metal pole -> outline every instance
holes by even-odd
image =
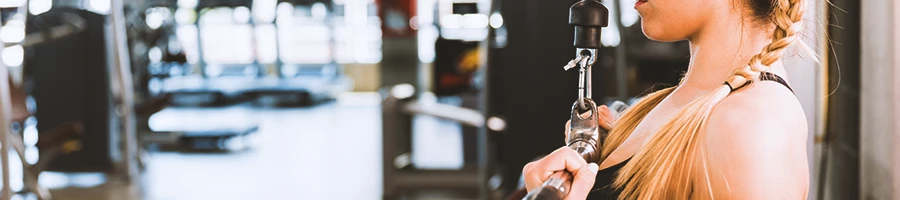
[[[136,161],[138,150],[135,121],[133,112],[134,96],[134,92],[130,62],[127,45],[124,16],[124,6],[122,1],[113,0],[111,3],[111,9],[108,17],[111,30],[110,35],[112,39],[112,48],[107,51],[112,51],[112,59],[113,63],[110,63],[111,75],[114,80],[111,84],[118,85],[112,87],[120,89],[114,94],[117,99],[116,114],[120,117],[123,124],[121,127],[121,141],[115,142],[122,142],[124,151],[122,163],[127,180],[131,181],[138,176]]]
[[[615,70],[617,86],[617,98],[621,100],[626,100],[628,93],[627,88],[627,80],[626,82],[627,74],[627,53],[626,49],[627,41],[624,39],[623,34],[625,28],[621,21],[621,6],[619,5],[621,2],[617,0],[613,0],[611,6],[614,10],[615,16],[615,20],[611,20],[616,26],[619,32],[620,41],[619,45],[615,47]]]
[[[276,4],[275,19],[271,22],[273,25],[275,32],[275,52],[276,58],[275,63],[276,73],[279,79],[283,77],[282,70],[284,64],[281,57],[281,47],[282,49],[281,40],[281,31],[279,23],[280,17],[278,13],[278,9]]]
[[[198,8],[195,8],[196,16],[197,16],[194,22],[194,26],[196,27],[197,47],[197,64],[201,77],[203,77],[205,84],[207,78],[206,71],[206,63],[204,57],[203,44],[202,30],[200,22],[203,16],[202,9]]]
[[[3,183],[0,200],[6,200],[10,199],[10,191],[9,154],[8,136],[10,131],[11,105],[9,74],[8,68],[0,57],[0,148],[0,159],[2,159],[2,183]],[[5,45],[0,45],[0,53],[1,55],[4,48],[5,50]]]
[[[491,78],[489,66],[491,68],[490,53],[494,37],[492,37],[495,28],[488,26],[486,28],[488,32],[486,40],[481,42],[479,45],[480,52],[479,53],[480,61],[478,70],[481,78],[480,85],[478,89],[478,94],[477,109],[482,113],[486,123],[482,127],[477,127],[477,156],[479,176],[479,180],[482,185],[479,192],[482,199],[493,199],[493,190],[498,189],[499,185],[495,185],[490,181],[495,175],[494,168],[493,143],[487,124],[487,119],[492,115],[490,105],[491,96],[490,89]],[[498,7],[499,1],[487,1],[487,8],[481,10],[486,11],[486,15],[491,16],[496,9],[499,13]]]
[[[485,118],[482,111],[443,104],[423,103],[416,101],[411,101],[403,105],[399,105],[399,107],[404,113],[402,114],[413,115],[423,115],[432,116],[457,122],[463,125],[479,128],[485,126]]]
[[[492,199],[491,194],[492,187],[490,184],[490,180],[493,175],[492,169],[491,150],[491,143],[487,126],[477,127],[477,134],[476,138],[477,144],[477,155],[479,186],[479,198],[487,200]],[[478,99],[476,109],[485,115],[488,115],[489,88],[488,86],[489,82],[488,77],[489,58],[488,53],[490,50],[490,34],[488,34],[488,39],[479,43],[480,52],[479,53],[480,61],[478,71],[480,71],[481,80],[477,96]],[[494,9],[488,5],[488,16],[490,11]],[[481,119],[487,119],[483,115]]]
[[[411,163],[410,153],[412,149],[411,145],[412,123],[412,117],[401,112],[401,107],[411,100],[409,99],[413,96],[395,93],[393,88],[387,87],[383,93],[384,99],[381,105],[382,115],[382,137],[383,152],[382,157],[383,177],[383,195],[382,199],[397,199],[401,193],[398,181],[403,175],[403,169],[408,167]],[[415,89],[410,89],[409,93],[413,93]]]
[[[254,75],[255,78],[259,79],[260,73],[261,71],[265,71],[265,69],[259,61],[260,55],[259,50],[260,50],[259,46],[259,42],[257,34],[257,25],[252,11],[253,9],[252,2],[250,8],[251,12],[248,22],[250,26],[251,32],[250,30],[251,40],[251,47],[253,58],[252,64],[257,70],[257,74]],[[265,74],[262,75],[265,76]]]

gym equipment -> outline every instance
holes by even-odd
[[[139,176],[138,150],[135,128],[133,89],[125,33],[123,10],[121,1],[112,1],[109,14],[103,15],[76,8],[58,7],[34,17],[36,19],[61,13],[70,13],[84,18],[83,30],[41,45],[30,47],[36,58],[27,58],[26,67],[30,72],[33,84],[31,91],[36,103],[40,108],[36,114],[39,130],[50,130],[59,124],[75,120],[83,124],[84,131],[81,150],[53,159],[47,170],[67,172],[104,172],[119,176],[127,181],[132,181]],[[44,30],[31,26],[26,28],[27,33],[46,32]],[[40,131],[39,137],[49,136],[53,132]],[[55,59],[42,59],[52,55]],[[45,151],[50,149],[39,149]]]
[[[28,193],[33,193],[39,199],[50,199],[51,197],[49,190],[38,183],[38,178],[41,172],[45,171],[50,164],[58,157],[62,155],[67,155],[71,153],[82,149],[81,137],[84,133],[83,124],[78,121],[71,121],[59,124],[52,129],[30,134],[38,134],[38,140],[34,147],[40,149],[37,162],[32,163],[28,160],[25,153],[27,148],[23,138],[26,133],[25,130],[31,129],[35,129],[35,122],[15,117],[12,125],[14,133],[9,134],[7,139],[16,153],[23,166],[22,173],[24,188],[19,191],[12,191],[19,194]],[[22,98],[23,101],[25,96],[16,96],[16,87],[12,87],[13,95],[13,106],[25,106],[16,103],[15,98]],[[24,117],[32,117],[25,113],[17,113],[14,108],[14,115],[24,115]]]
[[[382,103],[383,153],[383,174],[384,182],[383,199],[399,199],[407,191],[422,189],[438,189],[477,190],[478,196],[483,199],[491,197],[494,186],[490,186],[489,179],[494,176],[492,171],[493,166],[486,129],[490,128],[499,131],[504,129],[496,124],[505,124],[503,119],[496,117],[487,117],[482,111],[424,101],[415,100],[415,88],[407,83],[380,90],[384,99]],[[432,116],[457,122],[463,125],[479,129],[477,150],[478,162],[474,165],[470,164],[464,165],[461,170],[427,170],[415,169],[411,163],[412,145],[411,137],[412,131],[412,120],[414,115],[421,115]]]
[[[569,25],[575,25],[575,34],[574,45],[576,49],[576,58],[563,67],[566,71],[579,65],[579,97],[571,111],[571,122],[567,131],[568,137],[567,146],[579,153],[587,162],[594,162],[600,160],[598,150],[607,133],[599,127],[598,122],[597,106],[591,98],[592,94],[591,85],[591,66],[597,62],[597,52],[600,47],[601,28],[608,25],[609,10],[602,4],[595,0],[581,0],[570,7]],[[524,199],[528,200],[561,199],[568,195],[573,176],[568,172],[562,171],[555,173],[538,188],[529,193]]]
[[[194,108],[174,107],[156,113],[149,120],[149,124],[152,124],[152,134],[142,134],[141,141],[145,144],[154,144],[161,150],[194,151],[222,151],[220,152],[243,150],[249,146],[251,137],[259,128],[259,121],[240,109],[223,113],[201,108]],[[208,117],[214,115],[216,117]]]
[[[473,80],[474,72],[479,68],[477,61],[480,55],[478,54],[480,43],[479,41],[450,40],[439,36],[435,42],[435,58],[433,63],[432,88],[432,92],[437,96],[448,96],[459,95],[462,93],[473,90]]]
[[[4,187],[1,199],[9,199],[12,192],[21,193],[33,192],[38,199],[50,199],[49,191],[38,183],[39,174],[48,168],[55,159],[62,155],[66,155],[82,149],[80,138],[84,132],[83,122],[77,120],[63,122],[38,133],[35,127],[36,120],[31,114],[33,107],[29,108],[26,94],[23,88],[27,85],[23,79],[17,86],[12,79],[8,79],[13,74],[7,74],[8,70],[0,61],[0,67],[4,73],[0,74],[3,83],[8,85],[0,85],[3,98],[0,102],[3,106],[2,128],[12,132],[3,131],[3,145],[13,149],[22,165],[23,190],[11,191],[9,187],[10,182],[8,168],[8,148],[2,148],[4,179]],[[86,29],[87,23],[85,19],[75,13],[67,12],[57,12],[39,17],[25,17],[26,3],[10,15],[3,19],[3,24],[8,21],[19,20],[24,25],[21,31],[26,32],[26,27],[38,27],[39,31],[32,31],[25,35],[18,44],[24,48],[30,48],[38,45],[51,43],[57,40],[81,33]],[[40,149],[37,161],[26,159],[26,148],[35,148]],[[38,137],[35,144],[26,144],[24,140],[25,134],[36,134],[31,137]]]
[[[488,37],[473,43],[480,50],[469,52],[477,55],[469,58],[478,58],[467,61],[474,68],[469,89],[459,96],[462,101],[462,106],[445,104],[429,101],[425,98],[419,98],[427,90],[425,80],[415,80],[423,75],[418,75],[420,60],[415,57],[417,47],[415,37],[407,35],[416,33],[401,31],[409,25],[396,25],[407,20],[391,20],[391,25],[386,21],[382,25],[384,43],[383,48],[384,58],[381,65],[390,67],[382,67],[382,80],[388,80],[392,82],[381,82],[388,86],[379,91],[384,98],[382,102],[383,154],[383,199],[398,199],[411,198],[443,192],[450,192],[449,196],[460,198],[497,199],[504,195],[501,187],[503,183],[494,152],[497,148],[493,138],[505,132],[507,121],[505,117],[491,114],[489,100],[493,95],[490,91],[489,70],[492,66],[488,55],[492,38]],[[435,117],[462,125],[462,131],[464,162],[459,170],[432,170],[417,168],[413,164],[412,132],[414,116],[426,116]],[[492,13],[497,14],[494,6],[497,1],[479,2],[461,0],[450,1],[454,8],[479,8],[466,10],[462,9],[453,10],[453,13],[468,14],[488,16]],[[407,1],[381,1],[380,14],[385,15],[392,12],[409,13]],[[433,24],[417,24],[421,27],[440,24],[436,17]],[[485,25],[482,29],[486,32],[494,31],[490,26]],[[467,28],[473,31],[482,28]],[[474,153],[466,151],[475,149]],[[433,11],[417,11],[420,13]]]

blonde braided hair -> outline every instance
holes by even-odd
[[[802,28],[801,20],[803,15],[804,7],[800,0],[775,0],[771,20],[776,26],[775,30],[772,36],[772,42],[764,47],[762,51],[758,54],[753,56],[748,63],[748,67],[736,70],[733,77],[729,78],[728,83],[733,87],[739,87],[745,85],[747,81],[753,80],[757,80],[761,72],[767,71],[770,65],[782,57],[784,49],[794,43],[803,43],[797,40],[797,34]]]
[[[764,47],[760,53],[751,57],[746,67],[737,69],[729,79],[719,88],[693,101],[679,111],[673,121],[664,125],[632,159],[620,170],[613,186],[622,189],[620,199],[686,199],[713,195],[712,188],[707,185],[710,191],[695,191],[694,182],[700,180],[696,175],[704,175],[709,178],[705,154],[699,146],[702,142],[701,131],[716,105],[732,92],[758,79],[761,73],[768,70],[769,66],[781,58],[785,48],[795,43],[802,43],[797,38],[804,9],[803,0],[774,0],[772,11],[767,18],[776,25],[772,38],[772,42]],[[652,93],[623,114],[621,118],[615,122],[614,127],[601,150],[601,157],[605,158],[623,142],[630,135],[645,116],[675,89],[671,87]]]

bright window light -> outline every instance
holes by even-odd
[[[71,187],[69,183],[69,179],[67,175],[61,172],[42,172],[39,177],[38,182],[43,186],[49,189],[56,189],[60,188]]]
[[[92,9],[92,11],[102,14],[105,14],[109,12],[111,5],[111,0],[90,0],[90,6]]]
[[[417,13],[416,11],[419,26],[425,26],[429,24],[433,24],[434,21],[436,0],[417,0],[416,7],[417,5]]]
[[[609,47],[614,47],[618,46],[621,42],[621,36],[620,31],[616,25],[611,25],[606,28],[601,30],[601,45]],[[615,12],[616,9],[612,9],[609,14],[610,18],[609,21],[614,22],[619,21],[618,17],[618,13]],[[603,0],[602,4],[608,5],[612,5],[613,0]]]
[[[69,181],[68,183],[77,188],[90,188],[95,187],[102,184],[106,182],[106,176],[101,173],[80,173],[74,174],[69,175]]]
[[[33,146],[37,144],[38,140],[38,132],[36,127],[34,126],[27,126],[24,128],[23,135],[23,141],[26,146]]]
[[[25,153],[25,159],[28,164],[35,164],[39,159],[39,149],[38,151],[37,147],[31,146],[29,147],[27,147]]]
[[[463,16],[458,14],[451,14],[449,15],[444,15],[444,16],[440,18],[440,25],[444,28],[450,28],[448,29],[457,28],[462,28]]]
[[[160,62],[162,58],[163,54],[160,48],[156,46],[153,46],[148,52],[148,56],[152,64],[153,63]]]
[[[427,25],[420,28],[418,32],[418,56],[420,61],[424,63],[432,63],[435,58],[435,52],[434,45],[435,47],[435,42],[439,34],[436,27],[432,25]]]
[[[464,16],[463,14],[464,21],[464,25],[462,25],[466,28],[484,28],[488,26],[489,22],[489,18],[487,15],[481,14],[465,14]]]
[[[193,9],[182,8],[178,8],[180,9],[177,9],[175,15],[175,19],[178,24],[189,24],[193,23],[196,19],[196,14]]]
[[[286,66],[282,66],[280,71],[283,76],[288,77],[295,77],[299,72],[296,66],[292,66],[284,65]]]
[[[504,23],[502,15],[498,13],[493,13],[490,17],[490,26],[495,29],[498,28],[502,27],[503,23]]]
[[[245,66],[243,72],[246,76],[255,76],[259,72],[257,67],[256,66],[248,65],[249,66]]]
[[[287,2],[283,2],[278,4],[276,10],[277,16],[279,19],[279,21],[285,20],[282,18],[289,18],[293,16],[293,13],[294,9],[293,5]]]
[[[639,17],[639,13],[632,7],[631,7],[629,3],[633,3],[635,1],[631,0],[620,0],[619,4],[620,6],[620,11],[622,12],[621,19],[622,24],[626,27],[630,27],[636,23],[638,21]]]
[[[205,70],[205,74],[209,77],[216,77],[222,74],[223,73],[223,69],[220,66],[216,65],[208,65]]]
[[[147,25],[152,29],[156,29],[160,27],[163,23],[166,17],[162,15],[164,14],[160,12],[148,12],[150,13],[146,14],[146,18],[145,20]]]
[[[318,3],[314,3],[311,7],[311,14],[314,19],[319,20],[324,20],[324,19],[327,15],[327,9],[325,5],[323,3],[317,2]]]
[[[620,32],[616,26],[611,26],[606,29],[602,29],[601,32],[601,43],[603,46],[614,47],[618,46],[620,44],[621,40]]]
[[[193,64],[199,62],[198,42],[198,38],[197,40],[198,35],[196,26],[179,26],[176,30],[176,34],[179,42],[183,45],[182,47],[187,57],[188,63]]]
[[[7,43],[18,43],[24,40],[25,36],[25,26],[24,21],[20,20],[11,20],[4,26],[0,27],[0,41]]]
[[[19,156],[16,152],[10,151],[8,155],[9,160],[10,188],[13,191],[21,191],[24,187],[23,175],[24,177],[23,170],[23,165]]]
[[[20,45],[13,45],[15,46],[6,47],[2,52],[2,56],[0,56],[0,58],[6,66],[15,67],[21,66],[23,62],[24,56],[24,50],[22,46]]]
[[[182,8],[196,8],[197,4],[198,4],[198,0],[177,0],[177,5]]]
[[[245,24],[243,23],[248,23],[250,18],[251,13],[249,8],[241,6],[236,8],[232,11],[233,19],[236,23]]]
[[[255,30],[256,43],[257,47],[257,60],[261,63],[272,63],[276,62],[278,58],[277,52],[278,42],[276,38],[276,32],[277,30],[275,26],[271,24],[258,24]]]
[[[271,23],[275,18],[276,14],[277,0],[253,0],[252,13],[255,21],[265,23]]]
[[[38,15],[45,12],[49,11],[52,7],[52,0],[31,0],[29,3],[29,12],[33,15]]]
[[[0,8],[4,8],[19,7],[25,5],[26,0],[2,0],[4,1],[0,1]]]

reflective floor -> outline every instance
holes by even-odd
[[[379,106],[380,96],[372,93],[354,93],[341,96],[337,101],[313,107],[299,108],[259,108],[250,104],[243,104],[220,108],[168,108],[154,116],[151,126],[157,129],[194,129],[205,126],[216,127],[239,127],[241,123],[259,122],[259,130],[244,149],[231,152],[191,152],[160,150],[150,151],[146,156],[147,167],[142,179],[143,187],[129,187],[117,180],[109,180],[104,184],[86,187],[71,186],[76,182],[61,176],[67,184],[57,186],[51,191],[56,199],[139,199],[162,200],[233,199],[337,199],[360,200],[381,198],[381,116]],[[461,139],[458,126],[426,118],[418,118],[416,124],[417,133],[413,136],[416,153],[412,158],[417,166],[431,168],[454,168],[462,165]],[[42,175],[42,180],[53,176]]]

